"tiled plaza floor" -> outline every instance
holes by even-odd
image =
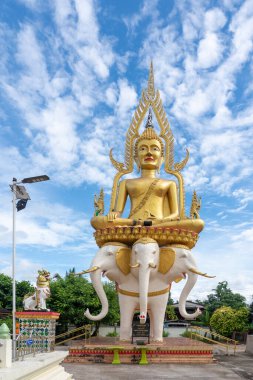
[[[212,364],[161,364],[163,365],[156,364],[143,366],[135,365],[110,365],[98,364],[94,365],[80,364],[72,364],[68,363],[62,364],[68,373],[72,373],[75,380],[82,380],[86,379],[93,380],[106,380],[117,379],[124,380],[173,379],[177,380],[182,379],[187,379],[191,380],[195,379],[200,380],[207,380],[211,379],[220,380],[237,380],[242,379],[253,380],[253,357],[243,352],[240,352],[235,355],[226,356],[224,355],[216,355],[217,362]]]

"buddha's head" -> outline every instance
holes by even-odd
[[[144,131],[140,137],[136,140],[134,150],[134,157],[138,168],[151,170],[154,169],[159,170],[162,164],[164,157],[164,146],[162,141],[160,137],[156,133],[152,124],[152,115],[150,109],[147,123]]]

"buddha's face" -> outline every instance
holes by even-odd
[[[159,141],[155,139],[147,140],[143,139],[138,143],[137,150],[137,157],[139,165],[142,169],[157,169],[160,167],[162,160],[162,152],[161,145]]]

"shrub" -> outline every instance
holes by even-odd
[[[231,337],[233,331],[242,332],[246,330],[248,325],[249,310],[245,307],[241,308],[237,310],[230,307],[221,307],[214,312],[210,320],[210,325],[213,330],[222,335],[227,337]]]
[[[167,320],[171,320],[176,321],[178,320],[178,318],[175,312],[175,308],[171,305],[167,305],[166,310],[166,314],[165,312],[166,318]]]
[[[13,327],[12,322],[13,324],[12,318],[10,317],[6,317],[8,318],[0,319],[0,326],[4,323],[7,325],[10,330],[10,333],[12,333]]]
[[[115,332],[110,332],[105,336],[110,337],[117,337],[118,335],[118,333],[114,331]]]

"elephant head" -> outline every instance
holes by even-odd
[[[132,275],[138,278],[139,284],[139,291],[140,313],[140,323],[144,324],[146,322],[147,314],[147,304],[148,292],[150,277],[153,277],[157,273],[159,264],[159,247],[156,241],[152,239],[148,238],[142,238],[135,242],[132,248],[131,263],[131,271]]]
[[[187,281],[181,293],[179,300],[179,311],[182,317],[186,319],[195,319],[202,312],[198,309],[192,314],[187,313],[185,306],[187,298],[197,281],[199,275],[210,278],[216,277],[214,276],[209,276],[205,273],[198,271],[195,260],[190,250],[181,248],[171,247],[165,247],[160,249],[160,260],[159,271],[162,273],[167,274],[167,279],[169,283],[173,281],[178,282],[187,275]]]
[[[90,273],[91,280],[94,288],[100,300],[102,306],[102,310],[99,314],[95,316],[91,315],[89,309],[85,311],[84,315],[91,320],[95,321],[103,319],[107,315],[108,311],[108,301],[102,284],[101,277],[107,276],[109,279],[120,283],[120,277],[126,275],[130,272],[129,261],[130,263],[130,254],[131,252],[129,248],[123,244],[119,243],[107,243],[98,251],[92,262],[91,268],[78,274]]]

